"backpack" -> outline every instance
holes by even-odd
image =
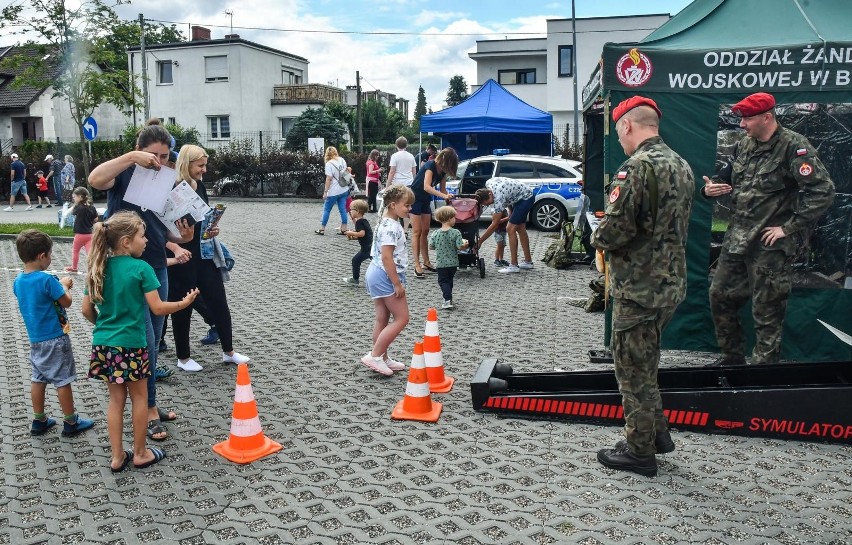
[[[552,242],[545,252],[542,260],[547,266],[559,269],[568,269],[574,264],[574,260],[571,255],[571,248],[574,239],[573,232],[573,223],[569,220],[565,220],[560,228],[560,238]]]

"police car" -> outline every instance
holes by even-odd
[[[456,179],[447,183],[448,193],[472,193],[485,186],[486,181],[493,177],[506,177],[516,179],[529,185],[532,189],[535,200],[527,220],[540,231],[556,231],[566,218],[573,215],[581,201],[582,193],[582,174],[580,170],[580,162],[558,158],[543,156],[515,154],[483,156],[461,162],[458,169]],[[492,211],[490,207],[486,207],[482,213],[481,219],[490,219]],[[441,203],[433,201],[433,205],[440,205]]]

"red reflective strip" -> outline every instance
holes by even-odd
[[[536,405],[536,406],[535,410],[538,412],[542,411],[543,405],[544,407],[544,401],[546,400],[540,399],[539,399]]]
[[[662,411],[664,412],[663,413],[666,418],[668,418],[670,417],[670,413],[671,411],[667,409],[666,409]]]
[[[680,422],[678,421],[679,411],[675,410],[674,410],[672,412],[671,410],[669,417],[669,421],[672,423],[677,424]]]
[[[585,416],[588,405],[588,403],[581,403],[580,406],[579,410],[579,414]]]
[[[495,400],[494,398],[488,398],[486,401],[484,406],[487,407],[492,407],[494,406],[496,401]]]
[[[530,403],[530,399],[528,398],[523,398],[521,409],[525,411],[528,410]]]
[[[611,405],[607,417],[610,418],[615,418],[619,407],[614,405]]]
[[[556,404],[551,400],[549,399],[545,401],[544,408],[544,412],[551,412],[551,406]]]
[[[704,426],[706,425],[709,418],[709,413],[702,413],[701,418],[699,425]]]
[[[688,411],[684,419],[684,424],[689,425],[691,425],[693,417],[695,413],[692,411]]]
[[[570,401],[566,402],[565,403],[565,408],[563,412],[565,414],[573,414],[574,407],[575,403]]]
[[[600,417],[601,413],[604,408],[605,407],[601,404],[594,404],[594,416],[596,417]]]
[[[508,398],[508,406],[503,408],[513,409],[516,407],[515,406],[517,399],[515,398]]]
[[[618,409],[616,417],[620,419],[624,417],[624,415],[623,406],[619,406]]]

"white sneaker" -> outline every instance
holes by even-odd
[[[359,283],[359,281],[354,279],[354,277],[345,277],[343,280],[344,283],[348,285],[357,286]]]
[[[204,368],[194,360],[190,358],[185,362],[178,360],[177,367],[185,371],[190,372],[196,372],[200,371]]]
[[[445,300],[442,305],[441,308],[444,309],[453,309],[454,307],[453,302],[450,300]]]
[[[527,261],[523,261],[517,266],[521,269],[529,270],[534,268],[534,264],[531,262]]]
[[[5,213],[6,212],[14,212],[14,208],[11,206],[4,208]]]
[[[25,210],[25,211],[29,211],[33,210],[33,206],[32,205],[28,205],[26,209]]]
[[[388,366],[381,357],[374,357],[369,352],[361,358],[362,364],[374,371],[386,376],[393,376],[393,372]]]
[[[384,361],[388,368],[394,371],[402,371],[406,369],[406,365],[385,355],[386,359]]]
[[[246,363],[250,361],[249,357],[236,352],[234,352],[232,356],[225,353],[223,353],[223,363],[232,363],[239,364]]]
[[[510,265],[504,268],[498,270],[499,273],[520,273],[520,269],[518,265]]]

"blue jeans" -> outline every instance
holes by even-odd
[[[155,374],[157,362],[157,353],[159,346],[159,342],[165,319],[165,316],[156,316],[148,309],[146,316],[146,339],[149,356],[149,365],[151,374],[148,380],[147,386],[148,394],[148,407],[151,408],[157,406],[156,397],[156,378]],[[161,285],[157,291],[162,301],[168,300],[168,277],[166,268],[155,269],[155,273]]]
[[[324,202],[324,209],[321,224],[324,229],[329,219],[330,213],[336,203],[341,217],[341,225],[347,225],[348,219],[345,206],[348,196],[348,192],[343,193],[335,196],[327,197]]]
[[[61,204],[62,202],[62,191],[61,176],[57,175],[53,177],[52,182],[53,188],[54,190],[56,203]]]

